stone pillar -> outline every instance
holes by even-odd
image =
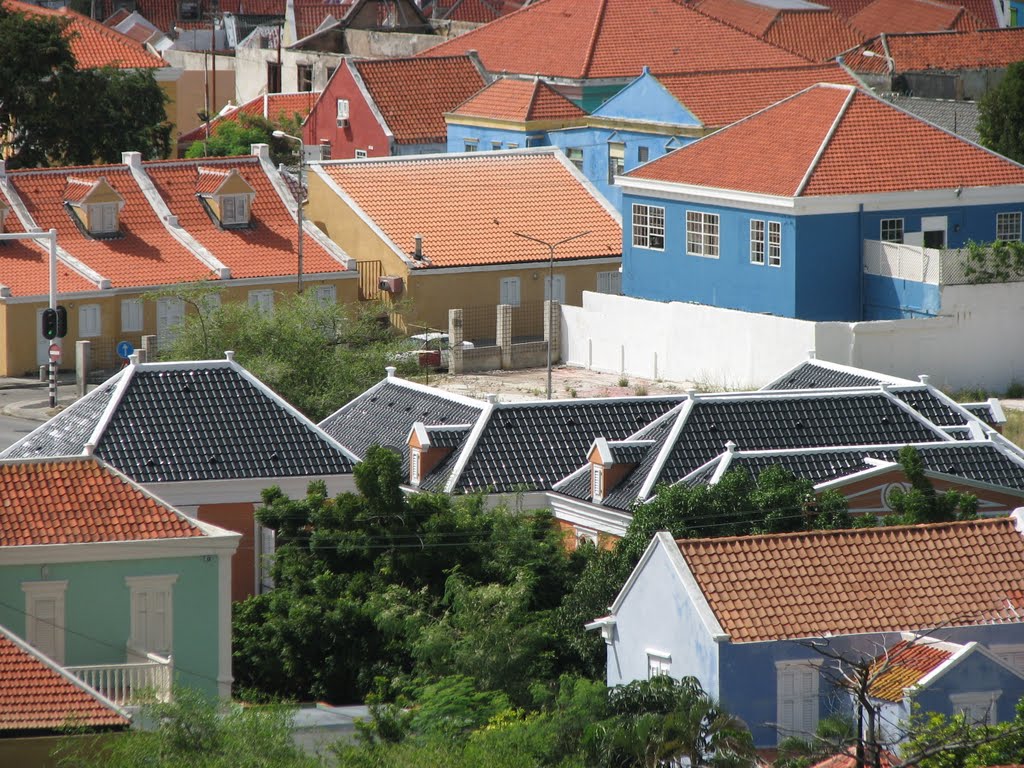
[[[141,350],[145,352],[144,356],[140,354],[140,362],[156,360],[158,351],[156,335],[144,335],[141,339]]]
[[[80,340],[76,342],[76,396],[80,398],[86,395],[88,387],[88,379],[90,363],[90,353],[91,343],[86,340]]]
[[[559,362],[561,358],[560,335],[560,325],[561,321],[560,304],[558,301],[545,300],[544,305],[544,338],[551,346],[551,358],[553,364]]]
[[[501,352],[501,369],[512,369],[512,305],[502,304],[497,306],[496,337],[496,343],[499,347]]]
[[[463,346],[463,309],[449,309],[448,320],[448,329],[450,346],[449,373],[454,374],[459,374],[463,372],[463,357],[464,353]]]

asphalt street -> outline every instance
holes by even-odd
[[[40,422],[31,420],[0,415],[0,450],[5,449],[38,426]]]

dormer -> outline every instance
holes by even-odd
[[[588,460],[590,464],[590,486],[592,501],[598,504],[620,484],[641,462],[654,441],[650,440],[632,440],[610,441],[602,437],[594,440],[588,452]]]
[[[425,477],[438,466],[460,445],[472,428],[470,424],[435,426],[428,426],[421,422],[414,422],[408,437],[409,457],[409,483],[415,487],[419,487]]]
[[[124,199],[108,182],[104,176],[91,179],[69,176],[63,197],[63,202],[84,234],[100,238],[120,235],[119,215],[125,204]]]
[[[251,211],[256,192],[236,169],[225,169],[206,167],[199,167],[196,194],[207,209],[211,216],[221,228],[248,228],[251,223]]]

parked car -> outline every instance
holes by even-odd
[[[440,332],[427,332],[410,336],[407,340],[411,350],[399,353],[398,359],[403,360],[416,359],[420,367],[438,369],[448,369],[449,365],[451,344],[449,334]],[[463,350],[474,348],[474,343],[464,340],[461,345]]]

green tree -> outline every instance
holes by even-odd
[[[998,86],[989,90],[978,102],[979,112],[978,129],[983,145],[1003,155],[1019,162],[1024,162],[1024,62],[1009,64],[1003,79]]]
[[[894,489],[888,500],[894,514],[881,519],[885,525],[909,525],[975,519],[978,501],[974,495],[953,489],[949,489],[942,493],[937,493],[925,473],[924,464],[919,451],[914,446],[906,446],[899,451],[898,460],[911,486],[910,490]]]
[[[270,120],[260,115],[241,113],[236,120],[223,120],[217,124],[209,137],[193,142],[186,152],[186,158],[218,157],[244,155],[250,154],[252,144],[263,143],[270,145],[271,159],[277,164],[283,163],[288,165],[295,164],[298,158],[295,142],[274,137],[273,132],[277,129],[294,136],[302,136],[302,116],[297,113],[290,115],[282,113],[274,120]]]

